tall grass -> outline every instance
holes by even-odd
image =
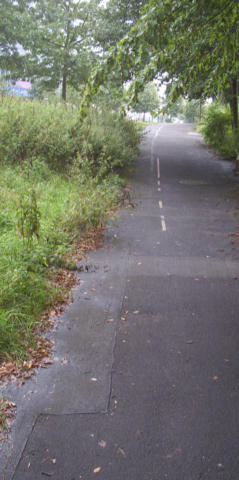
[[[41,313],[49,306],[63,297],[63,292],[50,279],[49,273],[63,264],[63,258],[75,242],[79,243],[82,235],[103,223],[113,207],[117,204],[121,183],[119,177],[113,172],[131,161],[135,156],[137,149],[138,133],[129,122],[109,113],[102,115],[92,112],[82,127],[78,129],[78,116],[74,109],[34,102],[26,102],[15,99],[2,98],[0,104],[0,290],[0,360],[7,357],[23,358],[26,353],[26,345],[34,341],[34,335],[39,325]]]
[[[104,175],[116,168],[131,162],[135,155],[139,137],[137,130],[133,123],[126,119],[107,111],[99,112],[95,109],[91,110],[83,124],[79,125],[79,118],[77,109],[72,106],[36,101],[25,101],[21,99],[10,97],[0,97],[0,162],[14,165],[21,164],[27,160],[37,159],[41,162],[43,161],[52,169],[64,172],[72,166],[76,158],[80,159],[80,166],[89,165],[91,173],[95,174],[99,172]]]

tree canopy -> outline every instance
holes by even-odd
[[[216,91],[231,88],[231,100],[237,98],[237,82],[239,63],[239,44],[238,40],[239,24],[239,7],[238,0],[174,0],[150,0],[143,9],[140,18],[127,34],[110,50],[104,61],[99,64],[90,77],[84,96],[83,108],[103,83],[107,82],[107,78],[111,71],[117,71],[122,81],[131,80],[131,87],[127,93],[127,102],[135,101],[139,93],[147,82],[157,78],[161,78],[169,83],[171,100],[174,101],[181,93],[191,98],[201,98],[210,96]]]
[[[24,9],[24,5],[21,1],[13,3],[12,0],[0,0],[0,13],[1,11],[0,20],[0,70],[5,71],[11,70],[18,71],[21,65],[21,58],[18,46],[21,42],[23,36],[21,20],[21,16]]]
[[[27,50],[26,63],[26,70],[25,74],[33,79],[39,79],[44,86],[55,90],[62,83],[62,97],[66,100],[66,93],[67,83],[76,88],[81,84],[86,82],[92,65],[91,61],[94,56],[92,49],[95,18],[95,13],[99,0],[82,1],[76,2],[73,0],[37,0],[29,6],[27,18],[30,36],[28,35],[24,45]]]

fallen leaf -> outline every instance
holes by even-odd
[[[218,379],[218,376],[214,376],[213,379],[215,381],[219,380]]]
[[[132,313],[135,314],[139,314],[139,312],[140,311],[136,310]]]
[[[93,472],[94,474],[98,473],[103,469],[100,467],[98,467],[94,469]]]
[[[102,440],[98,442],[98,444],[101,448],[105,448],[107,443],[103,440]]]
[[[117,455],[121,454],[122,456],[126,457],[126,453],[125,452],[123,449],[119,447],[116,452]]]
[[[96,382],[97,382],[98,379],[96,377],[93,377],[92,376],[91,381]]]
[[[61,362],[60,361],[61,365],[66,365],[68,362],[69,361],[65,358],[63,358]]]
[[[49,359],[45,360],[44,363],[45,365],[49,365],[53,364],[53,361]]]
[[[53,465],[54,464],[56,464],[56,459],[54,457],[52,460]]]

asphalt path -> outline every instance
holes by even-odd
[[[109,226],[106,238],[107,248],[91,254],[88,261],[89,271],[80,274],[82,283],[74,293],[74,301],[51,334],[56,343],[53,364],[20,389],[13,385],[6,391],[18,405],[17,419],[3,453],[5,459],[2,480],[41,480],[48,478],[59,480],[91,480],[97,478],[104,480],[237,480],[239,476],[239,379],[238,264],[239,250],[232,234],[238,231],[238,182],[232,172],[232,164],[219,158],[203,144],[201,136],[188,125],[154,125],[148,129],[141,146],[140,154],[131,179],[134,208],[129,205],[120,212],[118,222]]]

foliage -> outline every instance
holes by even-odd
[[[137,154],[137,147],[139,142],[140,136],[134,123],[122,117],[115,113],[104,112],[104,118],[102,123],[102,114],[94,110],[90,117],[90,131],[88,126],[89,118],[83,125],[84,136],[85,140],[78,159],[81,168],[88,171],[90,175],[102,177],[118,169],[128,165],[134,160]]]
[[[0,177],[0,360],[7,355],[22,359],[26,352],[26,345],[33,341],[40,319],[41,312],[54,303],[64,298],[64,291],[49,280],[49,273],[64,265],[66,256],[79,245],[82,237],[85,233],[102,225],[117,203],[120,192],[121,182],[118,176],[113,173],[114,169],[130,162],[134,157],[139,137],[134,124],[114,114],[108,113],[91,112],[80,129],[77,125],[78,119],[77,110],[71,107],[7,98],[1,100],[0,143],[1,160]]]
[[[235,138],[232,131],[232,119],[230,109],[225,107],[219,104],[215,103],[208,107],[204,115],[202,120],[200,129],[207,143],[216,149],[216,150],[227,158],[235,158],[238,147],[235,142],[239,140]]]
[[[38,325],[39,314],[53,302],[63,297],[58,288],[47,279],[48,270],[62,265],[62,259],[76,235],[79,241],[80,236],[90,228],[95,227],[104,222],[105,216],[116,203],[119,192],[119,183],[116,178],[106,179],[101,182],[81,176],[71,176],[67,178],[55,173],[50,173],[48,178],[44,180],[34,172],[28,177],[20,167],[3,167],[0,174],[0,201],[4,208],[0,212],[0,293],[0,357],[14,353],[18,356],[24,356],[24,346],[32,337],[32,332]],[[21,214],[25,214],[23,236],[18,233],[16,228],[19,223],[19,213],[15,211],[17,204]],[[22,191],[28,192],[32,187],[36,193],[34,197],[27,195],[22,202]],[[37,224],[38,232],[38,238],[34,235],[36,228],[36,219],[39,220],[39,215],[41,219],[41,230]],[[26,234],[31,240],[25,243]]]
[[[42,161],[46,161],[51,168],[63,169],[66,161],[70,164],[80,146],[80,135],[77,131],[72,135],[72,130],[75,124],[76,118],[70,109],[65,108],[60,105],[52,105],[45,102],[31,101],[25,101],[21,99],[10,97],[4,97],[0,99],[1,118],[0,119],[0,162],[15,164],[23,163],[26,159],[30,162],[35,159]]]
[[[28,192],[24,192],[23,196],[21,196],[19,204],[19,208],[17,212],[17,226],[19,234],[22,238],[27,240],[29,242],[33,240],[34,234],[38,240],[40,237],[40,212],[38,208],[35,190],[32,189]]]
[[[25,50],[25,68],[24,75],[34,80],[38,81],[38,89],[39,85],[48,90],[54,90],[62,84],[62,98],[66,100],[66,90],[68,84],[78,89],[81,84],[86,82],[92,64],[95,60],[95,54],[92,49],[93,39],[93,35],[96,20],[95,17],[99,0],[95,0],[75,2],[74,0],[38,0],[34,2],[31,2],[27,11],[24,16],[25,28],[26,35],[22,41],[22,44]]]
[[[99,44],[103,48],[103,52],[107,50],[125,36],[134,24],[138,21],[142,7],[148,3],[148,0],[109,0],[106,4],[104,8],[99,11],[99,16],[96,28],[96,38]]]
[[[101,169],[101,175],[130,162],[135,155],[139,138],[133,123],[107,111],[100,113],[93,109],[88,115],[81,127],[77,124],[79,119],[77,109],[72,105],[57,104],[37,101],[26,101],[16,98],[6,97],[0,99],[1,116],[0,121],[0,163],[22,165],[27,175],[32,175],[33,171],[43,177],[48,176],[48,169],[62,171],[66,171],[72,168],[77,158],[79,158],[81,167],[86,163],[91,164],[91,170],[95,173]]]
[[[23,37],[21,18],[21,14],[23,9],[23,1],[0,0],[0,7],[1,11],[0,20],[0,70],[6,71],[12,68],[17,72],[18,72],[21,66],[21,57],[16,44],[20,43]]]
[[[144,112],[142,113],[151,112],[156,112],[159,108],[159,97],[156,86],[153,82],[149,82],[145,87],[143,91],[139,94],[137,102],[136,102],[132,105],[133,109],[137,112]]]
[[[190,123],[194,123],[200,119],[200,109],[202,109],[202,105],[200,108],[200,100],[193,100],[189,101],[186,101],[184,104],[183,113],[186,121],[187,121]]]
[[[166,0],[162,2],[155,0],[150,0],[145,7],[139,20],[131,29],[129,33],[112,48],[104,60],[93,72],[86,88],[81,113],[85,114],[85,108],[101,85],[107,82],[108,75],[112,70],[117,71],[122,81],[132,80],[131,87],[128,92],[127,101],[134,102],[137,98],[138,94],[144,87],[145,83],[160,75],[163,80],[171,83],[171,99],[175,100],[180,94],[187,94],[189,98],[207,97],[217,90],[227,88],[237,76],[239,63],[238,52],[238,29],[239,7],[238,1],[212,0],[211,2],[195,0]]]

